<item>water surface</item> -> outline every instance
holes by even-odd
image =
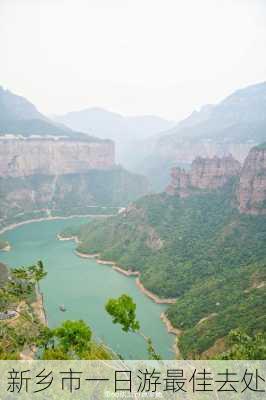
[[[174,336],[167,333],[164,325],[160,319],[160,313],[165,310],[165,306],[156,304],[139,291],[136,285],[134,277],[127,277],[114,271],[110,266],[100,265],[92,259],[85,259],[77,257],[74,253],[75,243],[71,241],[56,241],[56,234],[66,227],[88,221],[83,218],[76,218],[69,220],[62,220],[44,221],[23,225],[11,231],[6,232],[0,237],[10,242],[12,249],[9,253],[0,252],[0,261],[14,267],[34,263],[38,260],[42,260],[48,273],[47,277],[41,282],[41,288],[44,294],[49,326],[55,326],[65,319],[83,319],[88,323],[94,332],[94,336],[102,340],[125,358],[138,359],[147,358],[146,348],[142,338],[135,334],[122,332],[120,326],[112,324],[110,316],[106,312],[104,306],[108,299],[126,293],[132,297],[137,305],[137,316],[144,334],[151,337],[157,350],[163,358],[168,359],[175,357],[172,351]],[[67,311],[62,313],[59,309],[60,304],[65,304]]]

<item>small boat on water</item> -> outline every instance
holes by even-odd
[[[59,307],[60,311],[65,312],[66,310],[65,306],[64,305],[60,305]]]

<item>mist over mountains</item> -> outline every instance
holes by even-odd
[[[174,126],[175,122],[164,119],[160,117],[151,115],[135,116],[125,116],[97,107],[93,107],[59,116],[54,116],[54,120],[64,124],[72,129],[81,131],[103,138],[109,138],[115,140],[125,140],[130,138],[132,140],[140,140],[145,139],[155,134],[166,130]]]
[[[211,140],[217,140],[224,143],[237,142],[250,142],[254,143],[265,139],[266,113],[265,115],[266,101],[266,82],[254,85],[238,90],[216,105],[206,105],[199,111],[194,111],[189,117],[182,121],[174,128],[168,132],[168,133],[160,143],[178,139]]]
[[[81,138],[89,140],[88,135],[83,135],[77,132],[74,132],[66,126],[56,124],[46,116],[39,112],[35,105],[31,103],[28,99],[13,93],[11,91],[7,90],[0,86],[0,136],[7,134],[20,135],[24,137],[28,137],[33,135],[37,135],[42,137],[51,136],[57,137],[61,136],[67,138]]]
[[[116,144],[116,149],[117,161],[123,164],[128,168],[134,169],[137,160],[142,157],[142,149],[143,141],[151,138],[175,126],[176,122],[164,119],[154,115],[132,116],[124,116],[118,113],[111,112],[102,108],[94,107],[74,112],[70,112],[64,115],[58,116],[54,116],[54,120],[65,125],[74,130],[82,131],[94,136],[104,139],[108,138],[114,140]]]
[[[162,134],[152,145],[145,147],[151,151],[135,167],[136,170],[141,171],[149,177],[155,177],[155,187],[161,190],[167,183],[168,175],[161,172],[176,165],[185,166],[189,166],[197,156],[207,157],[220,156],[231,154],[242,163],[251,147],[260,143],[266,140],[266,83],[264,82],[259,84],[253,85],[237,91],[227,97],[222,101],[216,105],[206,105],[199,111],[195,111],[187,118],[180,122],[172,129]]]
[[[146,175],[152,183],[154,190],[159,191],[163,189],[167,183],[170,169],[176,165],[188,167],[197,156],[207,157],[220,156],[231,154],[239,161],[243,161],[251,147],[266,140],[266,81],[236,91],[216,105],[205,105],[198,111],[193,111],[189,117],[177,123],[154,115],[132,116],[126,116],[97,107],[80,110],[49,118],[40,113],[34,105],[24,98],[0,87],[0,133],[19,134],[25,136],[33,135],[63,137],[67,138],[97,141],[103,139],[109,139],[115,141],[116,161],[132,171]]]

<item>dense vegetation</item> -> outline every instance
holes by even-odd
[[[1,263],[0,264],[0,288],[6,283],[8,276],[8,269],[5,264]]]
[[[0,311],[3,315],[9,312],[13,313],[13,317],[0,320],[0,359],[19,359],[22,352],[31,353],[33,344],[35,344],[43,325],[37,311],[38,307],[37,302],[39,296],[37,288],[39,280],[43,278],[46,274],[41,262],[26,268],[22,267],[8,271],[6,267],[0,269],[0,275],[4,278],[0,287]]]
[[[266,315],[265,311],[266,297],[265,289],[266,235],[266,216],[240,215],[236,207],[235,190],[236,182],[232,181],[222,189],[210,192],[199,192],[187,199],[183,199],[165,194],[147,196],[139,200],[120,215],[101,222],[96,222],[80,228],[79,237],[82,243],[78,247],[79,252],[100,253],[102,258],[116,261],[124,269],[135,269],[141,271],[141,280],[146,287],[160,296],[177,298],[176,304],[170,306],[167,313],[173,325],[183,330],[179,344],[184,357],[196,357],[212,347],[218,339],[223,340],[233,328],[242,328],[249,334],[266,331]]]
[[[40,315],[40,308],[42,305],[38,303],[41,297],[39,291],[38,282],[46,276],[43,264],[40,262],[29,267],[21,267],[8,271],[7,267],[0,263],[0,309],[1,317],[6,317],[0,319],[0,359],[20,359],[24,357],[32,357],[44,359],[111,359],[116,357],[113,352],[102,343],[94,340],[90,327],[83,321],[65,321],[59,326],[53,329],[47,327]],[[12,316],[9,318],[5,316],[7,312],[13,312]]]
[[[265,332],[261,333],[251,336],[247,335],[244,331],[239,330],[235,330],[230,332],[227,339],[228,343],[230,347],[230,350],[226,352],[221,354],[218,358],[224,360],[266,360],[266,336]]]

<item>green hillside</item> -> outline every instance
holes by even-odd
[[[6,282],[8,278],[8,269],[5,264],[1,263],[0,264],[0,287],[2,287]]]
[[[79,252],[100,253],[102,258],[116,261],[124,269],[135,269],[141,271],[141,280],[146,288],[160,296],[177,298],[177,303],[169,307],[167,313],[174,326],[183,329],[183,334],[180,340],[180,348],[184,357],[196,357],[214,345],[217,339],[226,337],[233,328],[245,328],[251,335],[259,331],[265,331],[266,327],[265,301],[266,297],[264,282],[266,277],[266,216],[240,215],[236,207],[235,188],[237,182],[233,180],[221,189],[210,192],[198,192],[193,196],[185,199],[165,194],[146,196],[130,206],[126,212],[102,222],[95,222],[87,226],[82,226],[79,233],[81,243],[78,248]]]

